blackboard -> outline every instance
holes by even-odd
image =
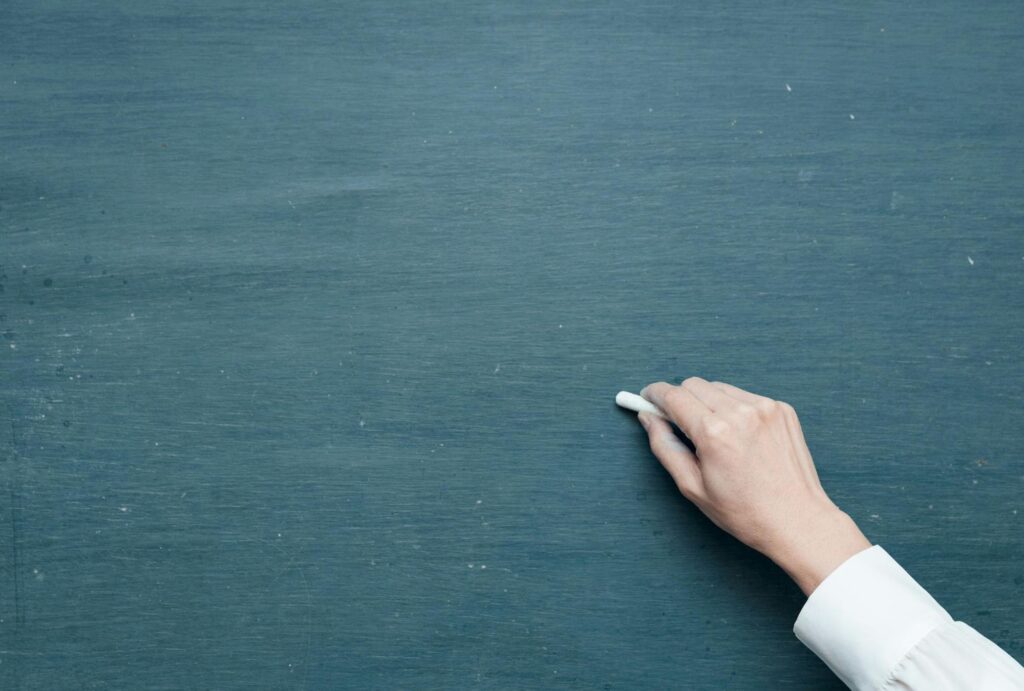
[[[677,495],[632,415],[613,406],[614,392],[694,375],[723,380],[794,404],[830,495],[951,611],[1020,659],[1024,651],[1024,291],[1024,23],[1017,3],[505,2],[94,2],[8,0],[0,4],[0,463],[0,687],[20,689],[311,688],[840,689],[838,682],[791,634],[803,597],[772,564],[723,534]]]

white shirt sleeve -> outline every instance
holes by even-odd
[[[830,574],[812,593],[799,614],[793,631],[849,688],[859,691],[1024,691],[1024,669],[1010,655],[966,624],[955,621],[885,550],[876,545],[851,557]]]

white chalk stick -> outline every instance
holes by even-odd
[[[659,408],[642,397],[638,395],[624,391],[621,391],[616,394],[615,400],[616,404],[624,408],[637,412],[649,412],[665,419],[669,419],[667,415],[663,412]]]

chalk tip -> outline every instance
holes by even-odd
[[[614,397],[617,404],[622,407],[637,412],[648,412],[667,419],[667,416],[655,405],[638,395],[625,391],[621,391]]]

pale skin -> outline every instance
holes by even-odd
[[[680,441],[669,422],[651,413],[638,413],[638,418],[647,431],[652,451],[672,477],[681,493],[721,528],[778,564],[808,596],[829,574],[851,556],[872,546],[852,519],[831,501],[822,488],[796,413],[791,405],[746,391],[731,385],[692,377],[677,385],[656,381],[639,393],[666,413],[693,443],[696,454]]]

